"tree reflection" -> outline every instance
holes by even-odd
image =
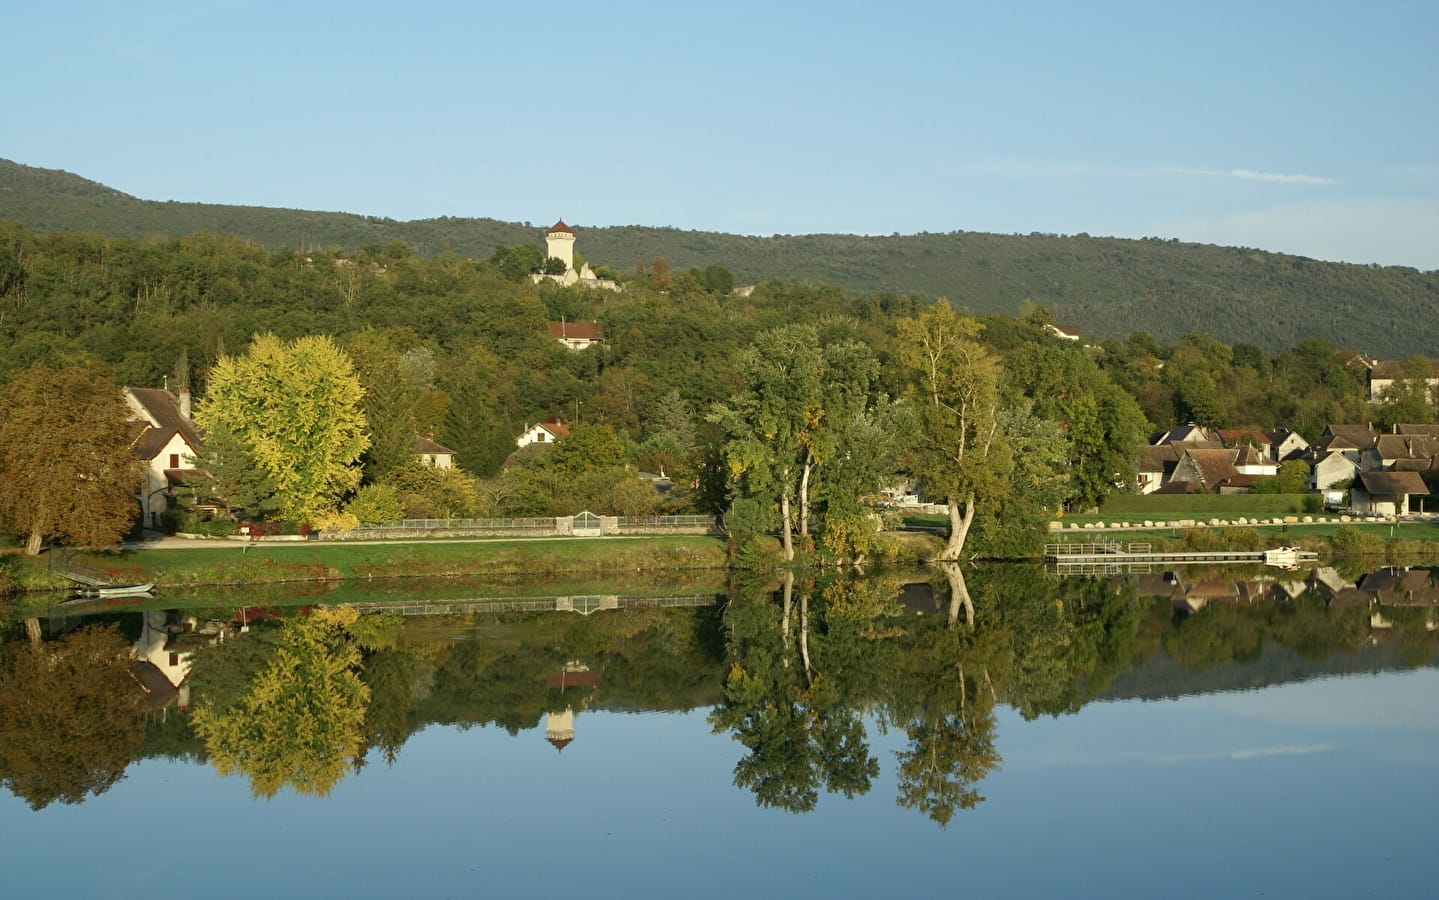
[[[233,700],[225,702],[213,698],[198,702],[192,719],[194,731],[204,740],[214,766],[222,775],[247,774],[255,797],[270,797],[287,785],[298,793],[326,796],[350,768],[357,765],[363,739],[362,728],[369,691],[357,674],[361,652],[345,630],[358,616],[350,607],[319,608],[309,618],[285,620],[265,662]]]
[[[978,790],[979,783],[1001,762],[994,745],[996,722],[994,711],[1005,675],[1011,670],[1010,636],[995,620],[985,596],[976,604],[959,565],[950,563],[940,568],[951,592],[944,622],[932,618],[912,626],[909,647],[896,670],[884,715],[904,731],[909,744],[897,753],[898,805],[917,810],[944,827],[958,809],[971,809],[985,799]]]
[[[729,636],[730,669],[724,685],[725,700],[709,717],[716,732],[729,731],[749,752],[735,765],[735,785],[753,791],[757,804],[800,813],[815,808],[820,788],[850,797],[866,793],[878,771],[878,761],[869,751],[864,727],[857,709],[845,700],[846,648],[853,650],[853,641],[846,641],[845,590],[833,587],[820,594],[820,602],[811,614],[816,588],[809,580],[797,585],[795,574],[786,572],[778,606],[764,587],[752,586],[737,593],[726,611],[725,622]],[[790,634],[796,606],[798,610],[797,634]]]
[[[0,782],[36,811],[56,801],[72,804],[103,793],[121,779],[145,732],[139,713],[143,694],[130,672],[130,646],[114,627],[91,626],[51,642],[8,645],[0,659]]]

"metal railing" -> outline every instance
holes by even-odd
[[[417,529],[425,530],[470,529],[504,529],[508,530],[529,529],[556,529],[559,521],[553,517],[530,517],[528,518],[473,518],[451,519],[407,519],[376,523],[361,524],[355,530]]]
[[[628,527],[712,527],[718,522],[717,517],[710,515],[651,515],[647,516],[618,516],[618,524],[621,528]]]

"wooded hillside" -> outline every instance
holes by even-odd
[[[942,296],[971,311],[1013,313],[1027,300],[1050,309],[1060,323],[1078,326],[1087,336],[1121,338],[1141,329],[1166,342],[1198,330],[1226,343],[1250,343],[1274,352],[1309,337],[1321,337],[1382,359],[1430,352],[1439,340],[1439,325],[1430,314],[1439,300],[1439,272],[1327,262],[1251,249],[1218,247],[1151,238],[1139,240],[1034,234],[1024,236],[964,232],[891,236],[817,235],[754,237],[641,226],[589,228],[579,223],[577,249],[588,260],[624,272],[662,257],[676,270],[717,264],[731,270],[740,284],[770,279],[831,284],[858,293],[892,292]],[[542,241],[542,227],[565,210],[544,211],[540,225],[451,217],[404,222],[355,214],[140,200],[72,174],[0,161],[0,217],[39,233],[96,231],[110,237],[183,236],[204,230],[239,236],[268,249],[342,249],[350,251],[400,240],[421,257],[450,252],[465,258],[488,258],[497,247]]]

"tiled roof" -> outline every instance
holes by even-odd
[[[1378,437],[1375,443],[1375,450],[1382,459],[1414,459],[1431,458],[1439,454],[1439,439],[1425,435],[1404,435],[1386,434]]]
[[[560,220],[548,229],[548,233],[557,233],[555,232],[573,234],[573,229],[562,221],[564,220]]]
[[[592,341],[603,340],[603,326],[596,322],[552,322],[547,323],[550,336],[558,340],[588,340]]]
[[[1371,380],[1393,380],[1405,377],[1404,368],[1407,360],[1387,360],[1383,361],[1376,361],[1371,368]],[[1428,378],[1439,378],[1439,360],[1428,359],[1429,373]]]
[[[446,454],[453,455],[454,451],[436,442],[431,438],[417,435],[415,441],[416,441],[415,452],[419,454]]]
[[[181,415],[177,398],[167,390],[160,389],[128,387],[124,389],[133,397],[159,429],[167,430],[171,433],[178,431],[185,440],[193,447],[199,447],[200,439],[193,422]]]
[[[1320,445],[1326,448],[1340,449],[1345,448],[1363,449],[1372,446],[1378,434],[1369,424],[1329,424],[1325,430],[1326,438],[1321,438]]]
[[[1224,481],[1238,478],[1240,474],[1234,466],[1234,452],[1227,450],[1187,450],[1187,456],[1192,459],[1200,475],[1203,488],[1212,489]]]
[[[1369,471],[1359,473],[1356,480],[1368,494],[1375,495],[1428,494],[1428,489],[1420,475],[1411,471]]]

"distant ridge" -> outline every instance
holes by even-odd
[[[1439,343],[1439,273],[1405,268],[1322,262],[1297,256],[1152,238],[1138,240],[1045,234],[1007,235],[965,232],[889,236],[813,235],[754,237],[646,226],[587,227],[579,224],[577,248],[586,259],[624,272],[663,256],[676,271],[716,264],[729,268],[739,284],[769,279],[830,284],[860,294],[888,292],[943,296],[972,311],[1014,313],[1025,299],[1050,308],[1060,323],[1078,326],[1087,338],[1120,338],[1141,329],[1166,342],[1200,330],[1226,343],[1252,343],[1272,352],[1314,336],[1384,359],[1432,352]],[[0,160],[0,220],[14,221],[37,233],[94,231],[116,238],[177,237],[203,230],[236,235],[268,249],[357,248],[401,239],[418,255],[454,253],[467,258],[487,258],[496,247],[541,240],[541,227],[486,218],[446,217],[405,222],[346,213],[142,200],[73,174]],[[535,210],[542,221],[565,214],[566,210]]]

